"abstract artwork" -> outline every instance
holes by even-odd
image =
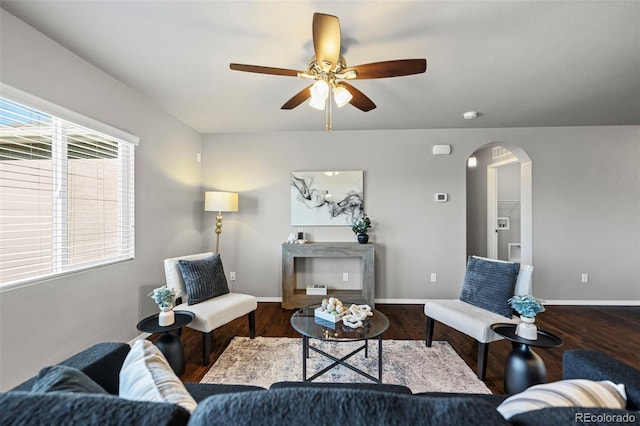
[[[305,171],[303,172],[292,172],[290,176],[291,192],[291,226],[351,226],[353,221],[361,216],[363,212],[363,171]]]

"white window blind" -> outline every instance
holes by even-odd
[[[8,287],[109,263],[134,258],[134,144],[24,105],[6,98],[0,98],[0,287]]]

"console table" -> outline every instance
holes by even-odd
[[[374,308],[375,304],[374,288],[375,284],[374,244],[360,244],[356,242],[317,242],[302,244],[282,244],[282,308],[291,309],[299,308],[320,302],[324,297],[336,297],[345,302],[354,303],[358,302],[365,303]],[[328,289],[326,296],[312,295],[306,295],[306,288],[298,289],[296,283],[295,257],[312,258],[316,257],[333,258],[344,258],[355,257],[361,259],[362,283],[362,290],[348,290]]]

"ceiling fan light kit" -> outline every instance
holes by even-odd
[[[329,87],[326,81],[322,80],[318,80],[311,86],[310,90],[311,98],[309,104],[312,107],[319,110],[324,110],[326,101],[329,95]]]
[[[376,107],[375,103],[355,87],[349,84],[344,80],[372,79],[412,75],[426,72],[426,59],[411,59],[395,60],[372,63],[347,68],[345,59],[340,55],[341,49],[341,39],[340,24],[337,16],[315,13],[313,17],[312,31],[315,56],[311,60],[307,71],[301,71],[279,68],[231,63],[231,70],[285,76],[293,76],[316,81],[291,97],[281,108],[286,110],[295,108],[310,98],[309,105],[315,109],[326,110],[326,130],[331,130],[331,97],[339,108],[349,103],[364,112],[370,111]]]
[[[333,89],[333,93],[334,101],[336,102],[337,106],[341,108],[345,105],[350,102],[353,97],[349,91],[343,86],[336,84]]]

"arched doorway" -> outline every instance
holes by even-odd
[[[467,254],[507,260],[510,247],[512,260],[527,264],[533,264],[532,221],[532,162],[528,155],[518,146],[502,143],[490,143],[479,148],[469,158],[475,157],[476,167],[469,167],[471,162],[467,161]],[[501,168],[510,165],[512,170],[514,164],[519,164],[518,175],[506,174],[504,179],[510,179],[510,185],[517,185],[517,198],[513,195],[501,199],[500,195],[505,192],[500,187]],[[512,223],[519,226],[519,233],[515,236],[509,218],[519,212],[517,220]],[[512,235],[510,240],[500,241],[500,236]]]

